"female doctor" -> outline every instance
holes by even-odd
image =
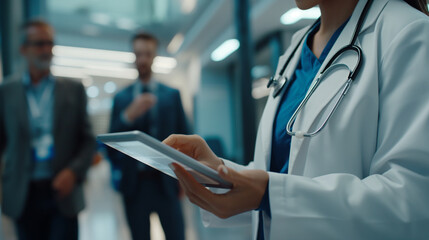
[[[163,142],[217,170],[221,177],[233,184],[231,191],[221,194],[214,193],[197,182],[190,174],[177,164],[171,165],[190,201],[215,215],[204,217],[208,225],[218,223],[220,217],[232,225],[231,221],[239,219],[246,221],[245,215],[251,211],[254,239],[429,239],[429,19],[425,0],[295,0],[299,8],[306,9],[319,5],[322,17],[312,26],[297,32],[294,36],[290,47],[280,59],[277,71],[271,83],[272,90],[263,114],[257,137],[254,161],[245,167],[217,157],[199,136],[172,135]]]

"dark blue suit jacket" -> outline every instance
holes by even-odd
[[[187,123],[182,105],[179,91],[159,83],[157,83],[157,91],[153,93],[157,98],[156,109],[158,110],[150,114],[155,114],[156,121],[152,123],[157,129],[155,138],[161,141],[173,133],[182,134],[187,134],[188,130]],[[119,189],[123,195],[129,197],[136,193],[137,189],[138,172],[137,161],[115,150],[108,148],[108,154],[114,168],[119,168],[123,174],[119,185]],[[133,94],[134,84],[133,84],[121,91],[114,97],[113,108],[111,116],[110,128],[110,132],[121,132],[126,131],[139,130],[139,123],[143,121],[143,117],[138,118],[132,125],[128,125],[122,121],[121,116],[122,112],[130,105],[134,98]],[[162,183],[165,193],[170,196],[176,196],[178,193],[178,185],[176,180],[162,173]]]

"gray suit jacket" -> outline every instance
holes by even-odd
[[[95,148],[95,143],[86,109],[87,97],[83,86],[79,82],[63,79],[55,79],[54,97],[53,130],[55,150],[56,154],[52,162],[53,176],[65,168],[71,168],[77,176],[78,182],[70,195],[58,201],[60,211],[67,216],[75,216],[84,206],[82,182],[90,165]],[[2,179],[2,211],[7,215],[15,219],[20,217],[25,205],[33,168],[33,161],[31,155],[28,108],[24,86],[21,78],[14,78],[0,85],[0,158],[4,160]]]

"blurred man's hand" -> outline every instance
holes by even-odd
[[[53,183],[52,184],[53,189],[57,191],[59,197],[62,198],[68,196],[72,191],[75,185],[76,180],[76,176],[74,172],[70,169],[67,168],[58,173],[58,174],[54,179]]]
[[[142,94],[138,97],[134,99],[134,100],[125,111],[126,116],[127,118],[130,122],[134,122],[137,118],[144,114],[148,111],[156,104],[157,100],[156,96],[150,93],[145,93],[143,94]]]

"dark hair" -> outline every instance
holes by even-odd
[[[429,16],[429,13],[427,3],[428,5],[427,0],[405,0],[409,5],[415,8],[420,11]]]
[[[134,34],[131,40],[132,44],[133,43],[137,40],[145,40],[154,42],[158,47],[159,42],[157,38],[153,35],[145,32],[139,32],[135,34]]]
[[[28,40],[28,30],[33,27],[44,27],[49,28],[53,30],[53,27],[47,22],[41,19],[33,19],[24,23],[21,27],[21,33],[22,31],[21,38],[21,44],[27,44]]]

